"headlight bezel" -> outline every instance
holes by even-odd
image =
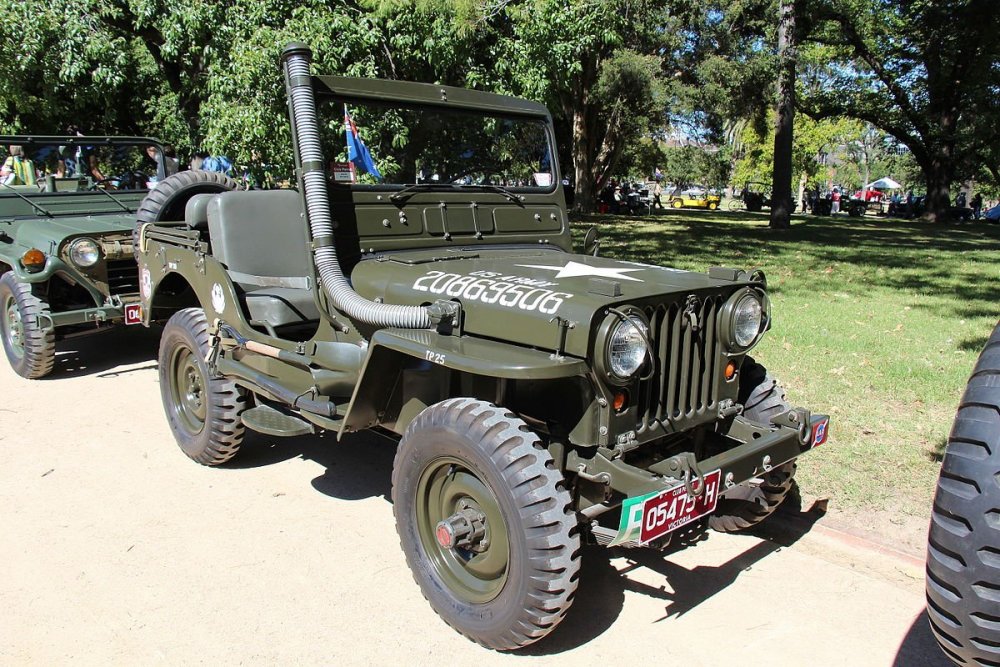
[[[652,351],[648,346],[650,327],[648,320],[643,312],[635,307],[625,307],[609,313],[598,329],[597,348],[601,353],[595,355],[596,364],[599,371],[607,381],[616,386],[625,386],[635,381],[641,372],[648,365]],[[621,373],[615,370],[615,365],[612,361],[612,343],[620,328],[634,325],[641,333],[639,342],[642,346],[641,355],[641,360],[631,373]]]
[[[70,242],[67,247],[67,255],[73,265],[80,269],[90,269],[99,263],[102,257],[101,245],[95,239],[88,237],[79,237]],[[92,253],[93,257],[92,261],[87,261],[84,257],[84,252]]]
[[[771,316],[770,300],[765,290],[749,287],[745,287],[731,296],[724,305],[720,312],[719,322],[722,341],[726,350],[729,355],[743,354],[755,347],[760,341],[766,331],[770,328]],[[755,334],[748,344],[740,344],[737,340],[737,328],[736,321],[741,305],[750,298],[756,301],[760,309],[760,321]]]

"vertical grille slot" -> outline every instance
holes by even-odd
[[[129,260],[115,260],[107,262],[107,270],[109,293],[113,295],[119,295],[139,292],[139,284],[138,267],[135,261]]]

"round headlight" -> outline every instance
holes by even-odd
[[[94,240],[87,238],[82,238],[74,241],[70,244],[69,254],[71,261],[79,267],[84,268],[90,267],[97,263],[100,258],[100,249],[98,245]]]
[[[628,378],[638,371],[647,356],[646,336],[647,326],[639,319],[631,316],[616,325],[610,337],[608,347],[608,366],[613,374],[621,378]]]
[[[748,347],[754,343],[760,333],[763,319],[763,310],[760,300],[752,294],[746,294],[738,302],[733,311],[731,332],[733,340],[739,347],[744,348]]]

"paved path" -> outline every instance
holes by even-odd
[[[331,436],[284,440],[252,435],[234,465],[214,470],[191,463],[174,444],[162,414],[155,360],[156,332],[132,330],[61,342],[57,371],[49,380],[27,382],[0,366],[0,665],[298,664],[620,664],[625,660],[686,667],[761,664],[772,666],[946,666],[925,625],[920,563],[883,555],[836,537],[821,526],[770,530],[771,538],[709,534],[696,546],[668,553],[586,549],[578,599],[563,624],[548,638],[516,656],[489,652],[457,635],[435,616],[414,585],[397,543],[388,493],[394,444],[371,435],[338,442]]]

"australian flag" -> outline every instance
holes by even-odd
[[[357,128],[348,111],[345,104],[344,111],[344,117],[346,140],[348,151],[348,159],[358,168],[372,175],[378,180],[382,180],[382,176],[375,164],[369,150],[359,136]]]

